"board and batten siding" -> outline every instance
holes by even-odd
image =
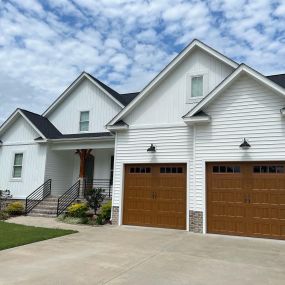
[[[219,60],[211,56],[204,51],[196,49],[165,78],[159,85],[128,115],[123,119],[131,126],[135,126],[159,124],[164,124],[183,123],[181,117],[187,113],[194,105],[198,103],[200,99],[193,99],[190,104],[185,102],[190,91],[189,84],[192,75],[206,74],[205,79],[208,93],[213,89],[233,71],[233,69]]]
[[[65,150],[67,151],[55,151],[49,148],[47,152],[46,166],[45,173],[45,180],[50,179],[52,180],[52,196],[60,196],[70,188],[76,181],[73,180],[74,170],[74,164],[76,159],[75,155],[75,151]]]
[[[105,126],[122,108],[92,83],[86,79],[74,89],[70,95],[66,98],[48,115],[48,119],[57,127],[59,131],[65,134],[79,133],[80,111],[89,111],[89,132],[106,132]]]
[[[38,144],[33,140],[40,135],[29,125],[26,120],[19,116],[14,123],[1,137],[3,144],[0,148],[0,189],[3,190],[9,189],[14,199],[21,199],[25,198],[40,186],[44,181],[44,174],[46,155],[46,146]],[[14,179],[12,178],[14,159],[15,153],[23,153],[22,175],[21,179]]]
[[[212,120],[209,124],[196,126],[196,163],[195,167],[196,171],[196,185],[195,206],[196,210],[200,210],[205,212],[205,193],[206,189],[205,164],[208,161],[272,161],[285,160],[285,120],[281,115],[279,110],[285,106],[285,98],[279,95],[275,94],[270,90],[253,79],[244,75],[239,78],[213,102],[204,111],[211,116]],[[249,141],[251,148],[247,150],[240,149],[239,146],[242,142],[244,137]]]
[[[161,128],[130,129],[129,131],[116,133],[116,140],[114,174],[113,197],[113,206],[121,206],[121,202],[123,186],[124,168],[124,164],[135,163],[180,163],[190,163],[192,156],[192,129],[185,126],[181,127]],[[147,149],[152,142],[156,148],[156,153],[147,153]],[[187,173],[191,173],[190,168]]]

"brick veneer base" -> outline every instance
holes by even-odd
[[[201,211],[196,211],[190,210],[189,213],[189,230],[190,232],[199,233],[203,233],[203,212]]]
[[[118,225],[119,223],[119,207],[117,206],[113,206],[112,209],[112,224],[114,225]]]

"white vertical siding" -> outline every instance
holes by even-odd
[[[120,206],[122,190],[122,186],[123,172],[122,174],[123,165],[127,163],[160,163],[177,162],[186,163],[192,160],[192,130],[186,126],[184,127],[165,128],[143,129],[130,130],[126,132],[117,133],[117,139],[115,158],[116,156],[114,171],[114,179],[113,202],[113,206]],[[147,149],[152,142],[156,147],[156,154],[147,153]]]
[[[106,132],[105,126],[122,108],[98,88],[88,80],[86,79],[48,116],[48,118],[61,132],[65,134],[78,133],[79,131],[80,111],[89,111],[89,132]]]
[[[285,106],[285,98],[275,94],[267,88],[246,76],[239,78],[204,111],[212,117],[211,123],[203,126],[197,126],[196,139],[196,193],[195,198],[196,210],[205,210],[205,162],[210,161],[250,161],[273,160],[285,160],[285,119],[280,116],[280,109]],[[248,139],[252,147],[248,150],[241,150],[239,147],[244,137]]]
[[[130,126],[135,126],[151,124],[181,123],[181,117],[191,109],[199,100],[195,99],[192,104],[186,104],[187,92],[189,92],[187,85],[187,81],[190,77],[186,74],[198,74],[206,72],[207,74],[207,80],[208,92],[213,89],[232,72],[232,68],[201,50],[197,49],[163,80],[147,97],[124,119]]]
[[[34,143],[34,139],[39,136],[29,124],[22,117],[18,117],[14,124],[5,133],[1,138],[3,145],[0,149],[0,189],[9,189],[14,198],[24,198],[27,196],[37,188],[44,182],[44,174],[46,154],[46,146]],[[12,177],[14,158],[15,153],[23,153],[22,179],[13,179]]]
[[[74,170],[74,164],[75,158],[74,151],[55,151],[48,149],[46,164],[45,175],[45,180],[52,179],[52,196],[60,196],[72,186],[76,181],[73,180]]]

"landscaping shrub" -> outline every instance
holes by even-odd
[[[1,221],[6,220],[9,218],[9,214],[5,211],[0,211],[0,220],[3,220]]]
[[[88,206],[84,203],[75,203],[77,204],[73,204],[67,208],[67,213],[66,215],[70,217],[77,218],[83,218],[87,216]]]
[[[24,214],[24,207],[22,202],[13,202],[11,203],[7,206],[5,210],[9,215],[13,216],[20,215]]]
[[[94,210],[94,214],[96,215],[97,214],[97,210],[101,207],[102,203],[103,202],[105,198],[104,189],[100,188],[93,188],[95,189],[90,189],[86,191],[86,193],[85,197],[87,201],[89,207]]]
[[[108,203],[104,204],[101,208],[101,210],[100,215],[101,215],[104,222],[108,222],[111,218],[111,210],[112,204],[110,200]]]

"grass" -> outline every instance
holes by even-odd
[[[54,229],[45,228],[29,226],[3,222],[0,222],[0,250],[2,250],[27,244],[58,237],[68,235],[77,232],[72,230]]]

